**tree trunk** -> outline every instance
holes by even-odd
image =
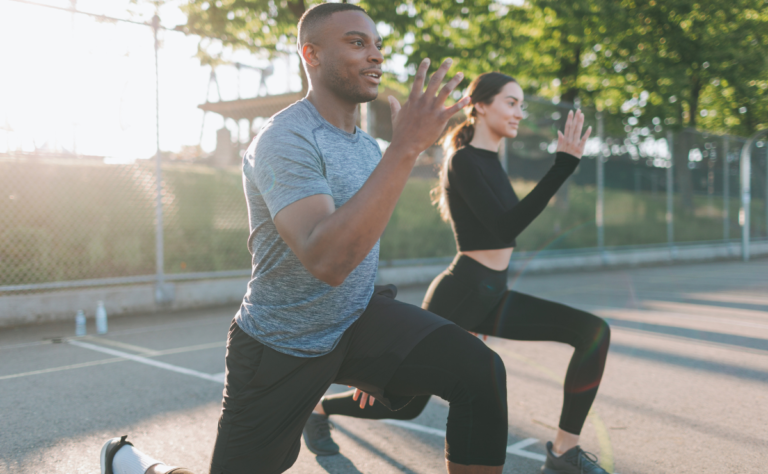
[[[694,75],[691,79],[690,97],[688,102],[689,106],[689,118],[688,127],[684,129],[677,135],[674,145],[674,161],[677,181],[676,186],[680,193],[682,206],[685,212],[694,212],[693,186],[692,175],[688,158],[691,147],[693,144],[698,113],[700,93],[702,86],[699,75]],[[679,122],[683,124],[682,109],[682,103],[679,108]]]
[[[693,186],[691,170],[688,166],[689,162],[688,158],[694,133],[694,129],[686,128],[677,133],[674,139],[673,147],[674,165],[676,178],[675,189],[679,192],[683,209],[687,212],[693,212],[694,208],[693,197]]]

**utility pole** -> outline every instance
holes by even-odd
[[[166,285],[164,271],[164,252],[163,205],[162,200],[163,196],[162,175],[162,158],[160,148],[160,123],[159,100],[159,63],[158,59],[159,45],[158,33],[160,28],[160,21],[159,17],[156,13],[152,19],[151,25],[153,30],[154,40],[156,88],[156,154],[155,158],[156,184],[156,276],[155,299],[157,303],[168,303],[173,300],[173,296],[171,287]]]

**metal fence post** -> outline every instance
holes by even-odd
[[[156,166],[155,170],[156,174],[156,227],[155,231],[156,243],[156,274],[155,299],[157,303],[167,303],[173,300],[172,287],[165,282],[164,265],[163,211],[162,195],[163,191],[162,180],[162,158],[160,148],[159,80],[159,65],[158,56],[159,44],[158,33],[160,26],[160,20],[158,15],[154,15],[151,24],[154,36],[154,52],[156,83],[156,154],[155,158]]]
[[[600,149],[596,157],[596,185],[597,191],[595,216],[597,231],[597,245],[598,249],[602,254],[605,245],[604,236],[604,157],[603,148],[605,144],[604,117],[602,113],[598,111],[597,118],[597,134],[600,145]]]
[[[739,215],[739,219],[742,229],[742,257],[744,261],[748,261],[750,257],[750,214],[751,192],[750,186],[751,164],[751,155],[750,151],[753,140],[748,140],[742,149],[740,160],[740,177],[741,199],[741,207]]]
[[[722,155],[723,157],[723,239],[726,243],[730,238],[730,220],[729,211],[730,207],[729,203],[730,185],[729,160],[729,136],[724,136],[722,141],[723,151]]]
[[[667,239],[670,252],[673,252],[674,244],[674,201],[673,197],[674,185],[673,177],[674,155],[674,140],[672,131],[667,131],[667,140],[669,155],[669,165],[666,171],[667,189],[667,209],[666,213],[667,235]]]

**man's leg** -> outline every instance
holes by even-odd
[[[249,336],[233,323],[228,342],[226,360],[226,379],[222,412],[211,462],[211,474],[253,473],[279,473],[288,469],[298,457],[302,430],[313,408],[333,381],[343,360],[345,346],[350,337],[345,334],[333,352],[320,357],[302,358],[289,356],[270,349]]]
[[[434,394],[448,401],[450,405],[446,436],[446,457],[450,473],[500,473],[505,461],[508,430],[507,416],[506,373],[502,359],[478,339],[457,326],[451,325],[439,328],[421,341],[409,354],[396,371],[385,390],[386,395],[399,396]]]

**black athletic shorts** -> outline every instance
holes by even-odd
[[[367,308],[357,321],[345,332],[336,348],[328,354],[319,357],[305,358],[290,356],[268,348],[243,332],[233,320],[229,333],[226,358],[226,377],[222,412],[212,459],[211,474],[252,473],[278,473],[287,470],[298,457],[302,430],[311,412],[332,383],[351,385],[362,389],[387,406],[396,409],[407,404],[411,397],[393,398],[384,393],[384,389],[403,360],[420,341],[437,328],[453,323],[420,308],[394,300],[396,289],[391,286],[378,287]]]

